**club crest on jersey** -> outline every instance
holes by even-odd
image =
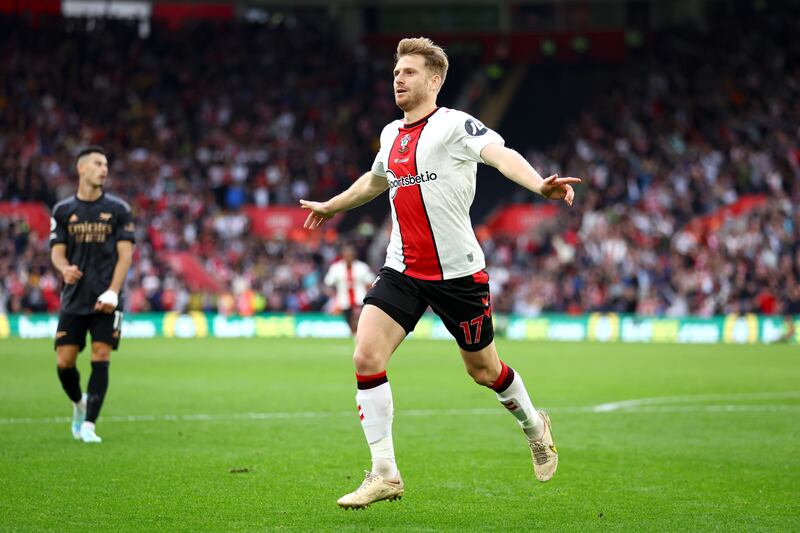
[[[99,215],[99,219],[102,221],[106,221],[110,220],[112,216],[111,213],[109,213],[101,212]]]
[[[399,153],[404,153],[408,151],[408,146],[411,139],[411,135],[408,133],[401,138],[400,143],[398,150]]]

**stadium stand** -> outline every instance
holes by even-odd
[[[321,283],[322,274],[338,252],[335,230],[312,239],[301,234],[253,235],[254,216],[261,228],[265,209],[293,207],[301,196],[325,197],[341,189],[371,164],[381,126],[398,115],[391,97],[390,54],[368,55],[366,47],[341,44],[324,12],[299,11],[266,32],[262,26],[239,22],[193,23],[176,29],[154,24],[146,40],[130,22],[39,17],[36,24],[6,16],[0,24],[0,312],[54,311],[58,304],[58,282],[50,266],[45,236],[15,205],[49,206],[75,189],[72,155],[80,145],[101,143],[111,155],[111,189],[131,201],[136,213],[138,246],[128,286],[130,311],[202,309],[244,313],[325,309],[330,303]],[[799,20],[778,8],[751,20],[713,12],[705,29],[671,31],[623,66],[609,67],[602,97],[587,98],[579,115],[546,147],[538,145],[524,152],[538,170],[584,177],[574,209],[547,213],[528,229],[504,234],[489,223],[478,230],[489,262],[496,311],[518,313],[612,311],[659,315],[709,315],[732,312],[780,313],[782,290],[800,284],[800,69]],[[379,248],[381,220],[362,219],[348,224],[362,251]],[[502,208],[532,201],[524,192],[482,187],[482,203],[508,202]],[[446,86],[453,92],[465,78],[463,63],[457,56]],[[524,131],[523,114],[509,112],[499,131]],[[471,84],[465,101],[485,104]],[[522,82],[512,109],[531,87]],[[534,140],[515,136],[516,147],[530,146]],[[457,100],[458,94],[447,94],[441,104]]]
[[[615,73],[615,80],[548,150],[530,149],[526,155],[542,171],[582,176],[587,181],[574,210],[561,212],[538,236],[525,235],[515,240],[487,237],[483,246],[494,251],[495,306],[520,313],[610,311],[672,316],[754,312],[779,313],[783,288],[797,286],[800,275],[800,133],[798,129],[800,73],[796,66],[800,49],[793,37],[800,29],[797,18],[780,9],[748,18],[726,16],[724,5],[709,17],[706,30],[674,32],[656,40],[651,54]],[[764,65],[757,72],[748,68],[753,64]]]

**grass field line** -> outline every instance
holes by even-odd
[[[721,404],[708,402],[733,402],[788,399],[800,399],[800,391],[674,396],[634,399],[588,406],[547,408],[550,413],[673,413],[706,412],[724,413],[729,412],[789,412],[800,411],[800,404],[784,403],[763,403],[755,404],[727,403]],[[115,422],[226,421],[237,421],[280,420],[343,417],[355,417],[355,410],[341,411],[258,412],[209,414],[112,415],[102,417],[102,422]],[[505,414],[504,410],[495,408],[453,409],[420,409],[400,410],[396,413],[400,416],[423,417],[446,416],[476,416]],[[35,424],[56,424],[67,423],[72,419],[68,417],[45,417],[39,418],[24,417],[20,418],[0,418],[0,425]]]
[[[608,412],[622,410],[640,409],[644,406],[656,405],[690,403],[727,402],[736,402],[752,400],[800,399],[800,391],[786,391],[782,392],[767,392],[745,393],[721,394],[691,395],[634,399],[601,404],[592,408],[594,412]]]

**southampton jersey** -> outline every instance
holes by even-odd
[[[336,287],[336,299],[339,309],[350,309],[362,305],[366,292],[366,288],[374,281],[375,276],[365,262],[354,260],[349,267],[344,260],[338,260],[331,265],[324,279],[324,283],[329,286]]]
[[[50,241],[50,246],[57,244],[66,244],[66,256],[70,264],[78,267],[84,275],[74,284],[65,284],[61,296],[61,312],[76,314],[94,314],[94,306],[98,296],[107,290],[111,282],[118,257],[116,246],[118,241],[134,241],[134,226],[129,205],[117,197],[106,193],[94,201],[84,201],[72,196],[56,204],[52,211]],[[118,309],[123,309],[123,295],[120,294]]]
[[[445,108],[438,108],[431,114],[417,122],[407,125],[401,120],[394,121],[385,127],[381,134],[379,150],[371,171],[378,176],[386,176],[388,182],[393,226],[386,259],[386,266],[418,279],[429,280],[446,280],[470,275],[483,269],[486,263],[472,227],[469,211],[475,195],[477,163],[483,162],[479,152],[490,143],[504,144],[502,137],[466,113]]]

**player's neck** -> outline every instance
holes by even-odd
[[[79,200],[90,202],[95,201],[101,197],[103,192],[101,187],[94,187],[87,184],[79,183],[78,190],[76,195]]]
[[[434,112],[437,108],[436,101],[432,100],[421,104],[413,109],[405,112],[404,115],[404,122],[406,125],[415,123]]]

